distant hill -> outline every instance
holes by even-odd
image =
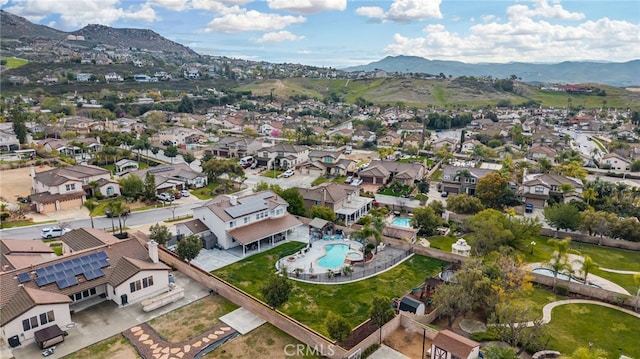
[[[65,43],[74,47],[79,46],[89,48],[99,44],[115,46],[115,47],[144,49],[152,51],[161,51],[166,54],[172,54],[187,57],[199,56],[196,52],[185,46],[167,39],[152,30],[144,29],[114,28],[102,25],[90,24],[79,30],[72,32],[64,32],[42,25],[34,24],[24,18],[5,11],[0,11],[1,34],[3,42],[3,50],[8,44],[8,40],[14,40],[22,46],[26,46],[43,41],[53,41]],[[67,40],[68,35],[83,36],[85,41],[71,41]]]
[[[348,71],[371,71],[379,69],[389,72],[409,73],[414,72],[426,73],[436,75],[442,73],[448,76],[492,76],[496,78],[504,78],[514,75],[529,83],[598,83],[616,86],[629,86],[640,85],[640,59],[622,63],[576,62],[565,62],[554,64],[514,63],[498,64],[500,63],[474,64],[452,61],[429,60],[424,58],[413,56],[388,56],[382,60],[365,65],[350,67],[341,70]]]

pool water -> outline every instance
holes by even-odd
[[[350,250],[349,246],[345,244],[333,244],[327,245],[325,247],[326,254],[322,257],[318,259],[318,264],[324,267],[329,268],[333,268],[342,266],[347,256],[347,254]]]
[[[391,225],[399,227],[404,227],[409,228],[411,227],[410,218],[406,218],[398,217],[399,218],[395,218],[391,224]]]

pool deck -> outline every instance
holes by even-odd
[[[314,274],[320,274],[325,273],[330,269],[334,270],[339,269],[344,265],[333,268],[327,268],[318,264],[318,260],[326,254],[325,245],[340,244],[349,245],[352,250],[361,253],[362,253],[363,244],[359,242],[350,240],[316,240],[310,243],[310,247],[306,253],[291,256],[281,259],[281,264],[286,266],[289,273],[297,268],[303,269],[303,273]],[[290,258],[295,258],[295,260],[290,260]]]

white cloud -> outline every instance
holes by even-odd
[[[261,31],[266,32],[280,30],[290,25],[299,23],[303,23],[307,20],[301,16],[283,16],[275,14],[269,14],[263,13],[253,10],[244,10],[243,12],[226,14],[222,17],[214,18],[207,26],[205,32],[211,32],[234,33],[250,31]]]
[[[140,20],[148,22],[156,20],[157,16],[152,7],[147,3],[140,6],[131,6],[125,9],[119,6],[120,0],[103,0],[99,1],[91,0],[60,1],[42,0],[13,0],[11,6],[4,10],[18,15],[23,16],[32,21],[37,22],[49,16],[56,14],[60,15],[60,21],[53,23],[53,27],[64,30],[74,30],[89,23],[108,25],[120,19]]]
[[[2,6],[8,3],[8,0],[0,0],[0,6]]]
[[[300,40],[304,38],[304,36],[298,36],[288,31],[281,31],[277,32],[272,32],[266,33],[260,38],[255,41],[261,43],[266,42],[274,42],[293,41]]]
[[[286,10],[299,13],[308,14],[326,11],[342,11],[346,9],[347,4],[347,0],[267,0],[269,8],[276,10]]]
[[[378,7],[361,7],[355,10],[358,15],[374,18],[379,18],[382,20],[388,20],[396,22],[408,22],[427,19],[430,18],[443,18],[440,9],[441,0],[394,0],[387,12]]]
[[[380,7],[360,7],[356,9],[356,14],[360,15],[361,16],[372,18],[378,18],[382,19],[384,16],[384,9]]]
[[[155,6],[161,7],[169,9],[176,11],[180,11],[184,10],[188,8],[188,1],[186,0],[149,0],[148,4]]]
[[[483,15],[481,18],[484,23],[487,23],[492,21],[496,19],[496,16],[494,15]]]
[[[566,11],[558,1],[555,5],[551,6],[548,4],[547,0],[534,0],[534,9],[524,5],[514,5],[507,8],[507,15],[510,19],[524,17],[530,18],[537,17],[559,20],[581,20],[585,18],[584,13]]]
[[[543,12],[547,18],[562,13],[557,10],[538,10],[543,8],[540,1],[535,3],[534,7],[524,11],[529,16],[508,16],[508,20],[502,23],[494,22],[470,26],[468,35],[449,32],[441,25],[429,25],[424,30],[424,36],[411,38],[397,33],[392,43],[386,47],[385,52],[390,55],[411,55],[432,58],[457,60],[469,62],[505,62],[512,61],[545,62],[586,59],[607,59],[613,61],[624,61],[640,58],[640,25],[625,21],[603,18],[571,25],[552,23],[544,19],[538,19]],[[506,10],[513,11],[513,7],[519,7],[524,5],[513,5]]]
[[[312,51],[308,50],[300,50],[296,52],[297,54],[306,55],[312,54]]]

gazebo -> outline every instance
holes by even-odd
[[[471,248],[471,246],[467,244],[466,240],[463,238],[459,238],[456,242],[452,244],[452,252],[459,255],[466,256],[470,256]]]
[[[333,234],[335,230],[335,226],[332,222],[316,217],[309,224],[309,235],[311,239],[322,239],[324,235],[329,235]]]

